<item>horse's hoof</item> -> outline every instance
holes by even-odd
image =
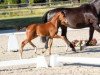
[[[78,53],[75,49],[71,51],[75,52],[73,53]]]
[[[84,45],[80,47],[80,51],[84,50],[86,47],[86,45]]]
[[[51,53],[48,54],[51,55]]]
[[[76,49],[72,49],[73,52],[77,52]]]
[[[74,53],[78,53],[80,52],[74,51],[72,52]]]
[[[23,59],[23,57],[21,56],[18,58]]]
[[[45,45],[45,49],[49,48],[48,47],[48,45]]]
[[[92,46],[89,44],[85,44],[85,46]]]

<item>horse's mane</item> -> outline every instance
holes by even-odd
[[[49,13],[55,12],[59,12],[60,10],[60,12],[64,10],[66,8],[55,8],[57,9],[52,9],[48,11],[44,14],[42,18],[44,24],[45,23],[48,21],[48,18],[47,17]]]
[[[91,0],[90,3],[91,4],[97,2],[99,0]]]

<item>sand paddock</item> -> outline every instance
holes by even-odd
[[[44,68],[35,68],[35,65],[31,65],[25,66],[18,68],[17,69],[17,65],[15,68],[12,68],[0,69],[0,75],[77,75],[75,74],[80,75],[99,75],[100,73],[100,66],[90,65],[86,65],[82,64],[84,65],[74,64],[65,64],[64,66],[52,68],[50,66],[48,69]],[[99,46],[95,47],[92,47],[94,46],[88,47],[82,51],[78,53],[74,53],[69,49],[66,53],[66,49],[65,45],[66,45],[62,39],[54,39],[52,50],[52,54],[57,54],[65,56],[73,56],[90,57],[95,57],[100,58],[100,35],[99,33],[95,31],[94,36],[98,41],[97,45]],[[19,52],[7,52],[7,45],[9,36],[7,35],[2,34],[2,32],[12,32],[12,30],[10,31],[0,31],[1,35],[0,33],[0,61],[10,60],[19,59]],[[70,41],[77,39],[88,39],[89,35],[88,37],[88,30],[73,30],[75,31],[71,30],[73,31],[68,31],[68,34],[67,34]],[[25,51],[23,53],[23,58],[30,58],[38,56],[34,53],[34,48],[33,48],[28,44],[27,44],[24,49]],[[40,40],[39,42],[39,38],[33,40],[34,44],[36,45],[38,49],[38,53],[39,55],[43,55],[47,57],[47,61],[48,59],[48,50],[46,53],[42,54],[42,50],[44,50],[44,42],[43,44]],[[16,35],[19,45],[20,48],[20,46],[21,40],[22,42],[24,38],[25,40],[25,34],[17,34],[16,32],[15,36]],[[76,49],[79,50],[79,48]],[[60,32],[59,33],[60,35]]]

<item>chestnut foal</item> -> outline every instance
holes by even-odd
[[[35,45],[31,42],[31,40],[39,36],[48,36],[50,38],[49,45],[49,55],[51,55],[51,48],[53,40],[53,38],[57,36],[58,29],[59,25],[58,27],[59,24],[57,24],[59,20],[62,24],[63,25],[67,26],[66,25],[66,21],[67,23],[64,12],[63,11],[61,12],[56,13],[52,19],[46,23],[38,24],[30,24],[26,29],[26,34],[27,38],[23,41],[22,40],[20,53],[21,55],[21,59],[22,57],[23,49],[26,44],[29,43],[31,45],[35,48],[35,53],[37,52],[36,48],[37,49]]]

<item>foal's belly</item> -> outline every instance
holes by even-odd
[[[48,30],[44,29],[40,30],[42,29],[38,30],[36,31],[38,32],[36,32],[38,36],[49,36],[49,34]]]

